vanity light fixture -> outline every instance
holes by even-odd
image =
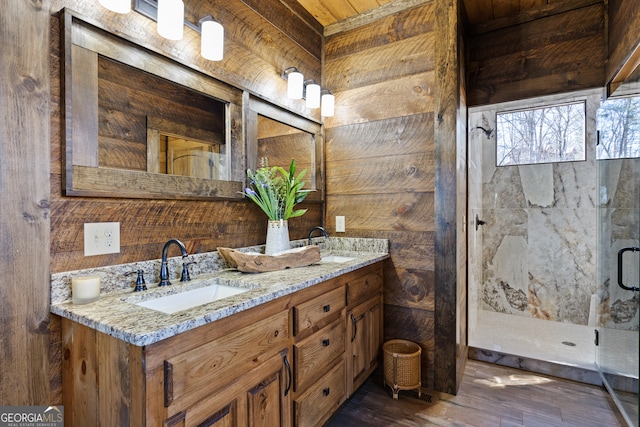
[[[158,0],[157,7],[157,31],[164,38],[172,40],[179,40],[183,38],[184,22],[184,4],[182,0]]]
[[[331,117],[334,115],[335,105],[335,99],[334,95],[332,95],[330,91],[324,90],[321,98],[321,115],[325,117]]]
[[[201,55],[207,59],[217,61],[222,60],[224,51],[224,29],[221,24],[215,21],[211,15],[204,16],[197,24],[184,19],[184,4],[182,0],[134,0],[134,10],[158,23],[158,33],[164,37],[173,40],[180,40],[183,35],[184,25],[201,34]]]
[[[287,94],[290,99],[306,99],[306,108],[311,109],[321,107],[321,115],[325,117],[330,117],[334,115],[335,105],[335,99],[329,90],[323,89],[312,79],[304,81],[304,77],[296,67],[286,67],[280,77],[288,81],[287,90]]]
[[[320,108],[320,101],[321,89],[320,85],[316,84],[314,80],[309,80],[304,82],[305,95],[306,103],[306,108],[311,109]]]
[[[300,73],[296,67],[287,67],[281,75],[284,79],[288,81],[287,88],[287,94],[290,99],[302,99],[303,95],[304,81],[304,77],[302,73]]]

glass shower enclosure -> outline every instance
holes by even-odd
[[[597,154],[598,191],[597,212],[597,293],[596,364],[605,386],[629,425],[635,427],[639,426],[638,409],[639,344],[640,254],[640,99],[637,95],[618,98],[609,98],[601,104],[597,116],[598,139]]]

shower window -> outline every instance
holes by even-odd
[[[496,119],[497,128],[496,135],[497,140],[496,161],[497,166],[504,166],[530,164],[581,161],[585,160],[586,122],[585,102],[578,102],[512,111],[498,112]]]
[[[598,142],[596,154],[598,159],[631,158],[635,158],[640,157],[640,97],[626,97],[628,98],[610,99],[602,103],[597,112]]]

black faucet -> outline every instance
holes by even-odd
[[[316,230],[320,231],[325,238],[329,236],[327,232],[323,227],[319,226],[314,226],[310,231],[308,235],[308,245],[311,245],[312,241],[312,236],[315,230],[316,232]]]
[[[182,253],[182,257],[185,258],[188,256],[187,250],[182,242],[176,239],[171,239],[165,243],[162,252],[162,256],[160,274],[160,282],[158,286],[166,286],[171,284],[169,280],[169,273],[167,263],[167,253],[168,249],[171,244],[176,244],[180,249]]]

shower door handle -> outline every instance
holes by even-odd
[[[618,251],[618,284],[622,289],[636,292],[640,291],[640,287],[628,286],[624,285],[623,280],[623,254],[628,251],[635,252],[640,252],[640,248],[636,247],[626,247],[628,248],[623,248]]]

